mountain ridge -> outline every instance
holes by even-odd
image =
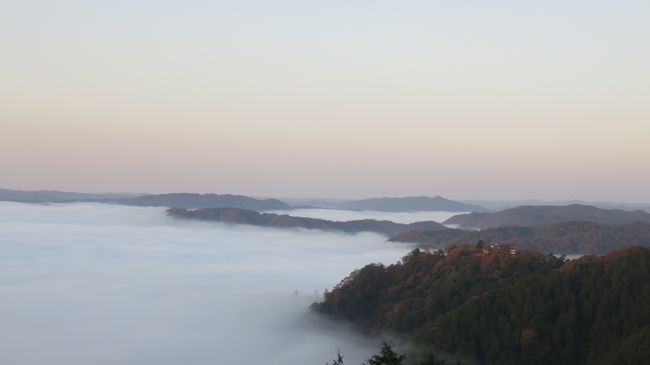
[[[59,203],[82,202],[105,202],[132,198],[141,195],[136,193],[88,193],[72,192],[53,190],[20,190],[0,188],[0,201],[5,201],[27,203]]]
[[[242,195],[222,194],[175,193],[170,193],[166,194],[150,194],[120,201],[119,203],[128,205],[139,206],[150,206],[176,208],[190,209],[211,208],[236,208],[253,210],[257,211],[274,210],[282,210],[291,209],[291,206],[277,199],[257,199]]]
[[[405,197],[379,197],[356,200],[333,201],[331,200],[297,200],[295,205],[307,205],[313,207],[356,211],[363,210],[390,212],[410,212],[433,211],[466,212],[486,212],[490,211],[478,205],[468,204],[438,196],[431,197],[427,196],[409,196]]]
[[[435,230],[447,230],[448,228],[437,222],[429,221],[406,224],[397,223],[390,221],[380,221],[371,219],[347,221],[342,222],[311,218],[291,216],[286,214],[264,213],[249,210],[234,208],[208,208],[191,210],[187,209],[172,208],[167,210],[167,214],[173,217],[180,218],[219,222],[233,224],[244,224],[264,227],[317,229],[327,231],[338,231],[348,233],[373,232],[389,236],[397,234],[412,229]]]
[[[455,229],[444,231],[434,231],[416,230],[406,231],[390,238],[389,241],[415,243],[422,247],[445,247],[455,244],[471,244],[481,240],[487,243],[496,243],[510,245],[519,248],[536,249],[542,252],[558,254],[602,254],[629,245],[650,246],[650,223],[642,222],[636,222],[619,225],[605,225],[592,222],[571,221],[539,226],[512,226],[492,228],[476,231],[471,231]]]
[[[604,209],[586,205],[575,204],[566,206],[522,206],[491,213],[476,213],[460,214],[452,217],[442,223],[449,225],[456,225],[461,228],[468,229],[483,229],[510,226],[532,226],[558,223],[566,221],[583,221],[609,225],[631,223],[637,221],[650,222],[650,213],[641,210],[627,211],[616,209]]]

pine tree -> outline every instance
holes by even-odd
[[[368,361],[368,365],[403,365],[403,363],[407,356],[399,355],[392,350],[391,346],[384,342],[383,341],[381,349],[381,353],[379,355],[375,355],[370,359]]]

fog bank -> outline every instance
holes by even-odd
[[[286,211],[273,211],[270,213],[283,214],[287,214],[292,216],[323,219],[333,221],[344,221],[368,219],[381,220],[387,220],[399,223],[407,224],[425,221],[434,221],[440,223],[455,215],[464,214],[463,212],[430,211],[416,212],[394,212],[372,211],[368,210],[356,211],[332,209],[297,209]]]
[[[164,214],[164,209],[90,204],[35,205],[0,202],[0,311],[5,314],[0,323],[0,363],[18,365],[65,364],[139,364],[245,364],[322,364],[332,358],[337,347],[344,352],[348,364],[360,363],[376,350],[376,341],[358,336],[343,324],[323,320],[308,312],[307,307],[315,298],[315,293],[331,287],[353,270],[371,262],[393,263],[408,251],[407,246],[384,242],[385,238],[374,234],[346,235],[313,231],[279,230],[196,222],[175,221]]]

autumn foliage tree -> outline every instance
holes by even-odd
[[[413,251],[396,265],[369,265],[356,272],[326,295],[324,302],[314,304],[313,309],[335,317],[347,319],[374,333],[385,331],[400,332],[418,344],[481,364],[650,364],[650,248],[631,247],[612,252],[604,256],[590,256],[568,261],[562,258],[523,251],[512,256],[506,248],[484,247],[480,249],[474,245],[459,245],[442,252]],[[403,364],[405,360],[384,345],[381,353],[369,360],[368,365],[385,364]],[[437,364],[432,358],[427,364]]]

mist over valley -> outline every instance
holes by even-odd
[[[235,364],[300,364],[325,362],[339,347],[351,362],[360,363],[376,350],[378,339],[368,339],[355,332],[346,324],[322,319],[308,310],[309,305],[350,272],[370,262],[394,263],[408,252],[410,248],[385,241],[385,237],[369,233],[351,235],[309,230],[282,230],[177,220],[167,216],[162,208],[148,208],[86,203],[37,205],[2,202],[0,208],[0,310],[11,315],[3,319],[0,334],[0,362],[14,365],[61,364]]]
[[[508,2],[398,1],[76,1],[20,0],[1,6],[0,159],[0,365],[650,365],[650,143],[650,0]]]

